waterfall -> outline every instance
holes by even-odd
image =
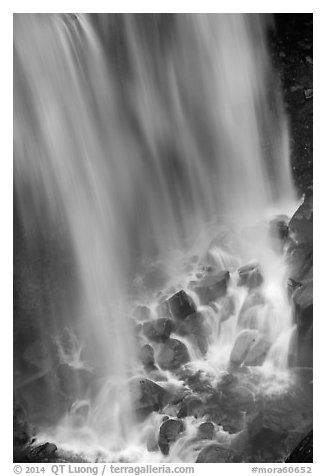
[[[140,294],[137,285],[151,263],[159,263],[163,286],[171,275],[174,253],[186,253],[212,222],[237,228],[255,226],[276,211],[285,209],[296,200],[290,173],[288,127],[277,77],[271,63],[267,42],[270,19],[256,14],[192,14],[160,15],[124,14],[118,15],[14,14],[14,164],[15,200],[26,246],[33,248],[39,235],[53,234],[62,237],[74,272],[74,293],[61,308],[53,295],[53,315],[36,322],[41,336],[55,333],[62,361],[76,367],[101,370],[95,387],[96,401],[108,401],[105,416],[95,408],[91,411],[92,431],[112,435],[125,441],[133,420],[132,405],[126,391],[121,414],[121,383],[133,375],[137,366],[136,346],[129,322],[131,301]],[[271,334],[274,340],[291,329],[292,323],[285,295],[280,291],[285,275],[283,264],[270,251],[269,237],[258,232],[238,251],[243,261],[258,259],[266,277],[266,293],[279,303]],[[70,352],[64,349],[61,336],[65,330],[75,344]],[[157,285],[149,279],[148,287]]]

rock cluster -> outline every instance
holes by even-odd
[[[271,447],[277,447],[272,456],[279,458],[278,451],[283,448],[288,436],[288,431],[277,411],[266,410],[245,377],[249,367],[262,366],[271,345],[258,324],[269,305],[263,292],[264,278],[259,264],[253,262],[240,266],[230,259],[228,252],[217,251],[215,242],[214,253],[209,254],[210,264],[197,273],[197,279],[192,281],[188,290],[181,289],[160,302],[155,312],[143,304],[134,310],[130,325],[139,342],[138,357],[143,367],[143,376],[132,378],[127,385],[138,420],[142,421],[155,411],[162,415],[161,424],[157,434],[147,440],[148,451],[161,451],[162,455],[169,456],[172,445],[186,433],[185,417],[198,421],[193,438],[199,450],[196,461],[202,463],[247,461],[242,452],[251,452],[256,455],[262,454],[269,457]],[[286,254],[290,275],[289,292],[298,329],[296,363],[302,366],[311,366],[312,318],[312,212],[309,207],[310,202],[304,202],[289,222],[285,217],[277,217],[271,222],[269,232],[274,241],[275,249]],[[237,332],[230,354],[228,373],[216,384],[212,385],[211,380],[204,372],[193,370],[189,364],[192,356],[190,346],[204,358],[208,351],[214,314],[220,325],[230,318],[238,311]],[[16,411],[14,436],[19,445],[25,445],[29,448],[24,457],[27,461],[51,461],[56,455],[57,447],[51,443],[35,447],[31,446],[31,429],[18,418],[20,413]],[[57,377],[62,393],[72,394],[71,382],[77,371],[64,364],[57,366]],[[229,287],[231,279],[230,272],[234,272],[234,285],[244,288],[245,298],[241,308]],[[78,379],[86,389],[91,377],[90,372],[79,368]],[[176,391],[172,389],[168,380],[170,373],[183,382],[183,386]],[[219,434],[221,427],[234,437],[225,445]],[[306,458],[310,457],[310,447],[304,444]],[[230,269],[223,269],[226,263],[230,263]]]
[[[313,245],[312,241],[313,237],[313,221],[312,196],[308,195],[295,213],[289,223],[289,228],[290,232],[293,236],[293,242],[287,251],[287,256],[288,266],[290,271],[289,290],[294,306],[294,315],[297,326],[297,346],[296,365],[310,367],[312,366],[313,325]]]

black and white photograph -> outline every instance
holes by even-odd
[[[86,474],[88,464],[117,463],[147,465],[178,464],[179,472],[196,472],[196,463],[237,463],[278,464],[280,469],[294,463],[308,473],[313,464],[313,25],[314,13],[13,13],[13,454],[14,472],[25,464],[52,464],[52,474],[60,464],[76,464]]]

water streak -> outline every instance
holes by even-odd
[[[256,14],[100,15],[96,17],[81,15],[16,14],[14,20],[14,136],[15,196],[27,243],[32,243],[36,234],[43,232],[43,219],[55,229],[63,229],[73,255],[71,259],[76,270],[78,293],[73,297],[77,305],[54,319],[76,334],[81,345],[71,359],[60,343],[62,329],[57,329],[57,342],[64,363],[91,370],[100,375],[94,396],[84,395],[92,404],[87,419],[84,446],[96,435],[100,446],[118,452],[135,438],[132,408],[127,392],[121,404],[120,384],[136,371],[137,363],[134,339],[128,323],[131,301],[149,290],[163,288],[177,276],[178,262],[174,256],[185,256],[203,234],[209,240],[209,222],[239,230],[260,225],[277,209],[286,210],[295,198],[290,176],[288,129],[276,76],[272,67],[267,46],[268,21]],[[261,264],[266,284],[263,292],[274,305],[273,317],[262,317],[260,331],[267,330],[268,337],[286,350],[288,339],[280,336],[291,328],[291,318],[283,286],[285,277],[283,261],[272,252],[268,233],[255,230],[254,239],[243,240],[230,254],[220,254],[220,263],[241,263],[255,258]],[[218,374],[221,361],[227,363],[237,330],[239,307],[230,320],[216,324],[211,338],[208,361],[200,364]],[[77,437],[68,420],[62,426],[71,429],[67,442]],[[86,365],[76,362],[76,356],[89,361]],[[154,262],[160,273],[149,273]],[[234,287],[240,302],[245,297]],[[113,433],[117,444],[111,446]],[[58,441],[63,441],[59,430]]]

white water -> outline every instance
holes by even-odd
[[[155,262],[166,279],[160,282],[161,287],[180,284],[178,256],[184,258],[195,252],[204,255],[205,247],[201,248],[223,224],[239,232],[255,227],[249,238],[240,240],[232,250],[232,259],[242,265],[254,258],[260,263],[265,279],[263,293],[272,305],[271,314],[261,316],[262,329],[274,345],[268,358],[273,368],[285,368],[292,322],[284,288],[286,274],[282,258],[272,251],[268,235],[258,228],[278,211],[286,212],[293,204],[295,198],[290,176],[288,129],[276,78],[272,68],[266,43],[267,23],[260,16],[247,14],[176,15],[172,18],[135,15],[110,16],[102,15],[96,28],[89,17],[79,14],[76,20],[67,15],[19,15],[14,19],[14,127],[15,181],[17,200],[27,235],[32,237],[31,224],[34,217],[41,223],[44,210],[55,225],[66,230],[78,274],[78,316],[64,315],[64,321],[79,337],[92,359],[92,367],[101,367],[108,380],[93,401],[83,443],[76,437],[70,418],[57,429],[57,441],[61,444],[101,447],[119,460],[121,448],[128,448],[129,459],[143,460],[144,443],[133,420],[131,404],[127,394],[122,395],[117,386],[136,371],[137,363],[134,342],[128,326],[132,297],[151,299],[151,291],[160,287],[146,273]],[[237,314],[214,329],[207,360],[193,363],[216,377],[225,369],[237,331]],[[26,186],[31,189],[31,202],[26,202],[20,190]],[[230,286],[240,303],[244,300],[243,290]],[[138,456],[131,456],[133,444],[139,445]]]

